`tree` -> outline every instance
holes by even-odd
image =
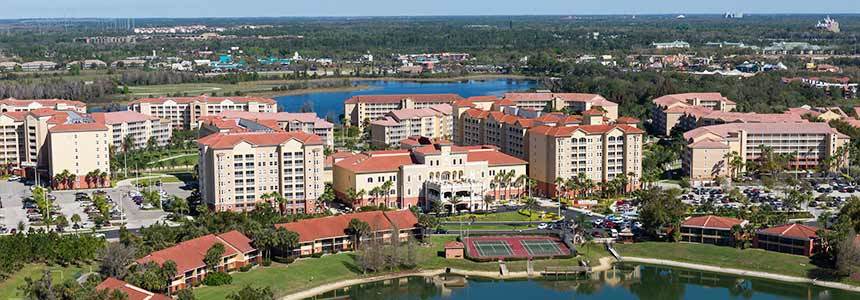
[[[173,199],[171,202],[171,208],[173,211],[175,213],[183,215],[187,215],[190,211],[190,208],[187,200],[183,198],[173,195]]]
[[[224,245],[221,243],[215,243],[208,249],[205,255],[203,260],[208,269],[214,271],[221,265],[223,256],[226,250]]]
[[[176,293],[177,300],[197,300],[197,299],[194,294],[190,289],[183,289]]]
[[[128,273],[128,267],[136,258],[137,252],[135,247],[130,245],[126,245],[122,243],[110,243],[101,251],[99,268],[99,272],[102,276],[106,277],[125,278]]]
[[[639,190],[638,195],[640,203],[640,218],[646,231],[656,236],[661,236],[666,228],[670,228],[675,232],[679,232],[679,228],[680,222],[686,211],[686,207],[684,203],[679,200],[680,191],[676,189],[664,190],[657,188],[653,188],[645,190]]]
[[[178,272],[176,263],[171,260],[166,260],[162,265],[162,272],[164,279],[167,283],[168,287],[171,285]],[[169,290],[171,289],[167,288],[168,295],[170,295]]]
[[[433,216],[425,214],[422,214],[418,216],[418,224],[422,229],[423,232],[422,237],[425,233],[426,235],[427,230],[431,230],[437,228],[440,224],[440,223],[439,219]]]
[[[68,220],[65,215],[61,214],[58,215],[58,216],[54,218],[54,222],[56,226],[57,230],[57,231],[62,232],[69,224]]]
[[[527,197],[523,199],[523,209],[530,212],[532,215],[539,208],[539,204],[535,198],[529,197]]]
[[[369,234],[371,231],[370,225],[367,223],[361,220],[353,218],[349,222],[347,230],[349,234],[353,236],[354,240],[354,248],[357,248],[362,238]]]
[[[75,227],[77,228],[81,221],[82,221],[80,216],[76,213],[71,216],[70,220],[74,226]]]
[[[385,205],[388,207],[392,207],[389,202],[389,198],[391,193],[391,190],[393,186],[393,182],[389,180],[387,180],[382,184],[381,188],[381,192],[384,194],[385,198]]]
[[[350,206],[354,208],[356,203],[357,202],[364,197],[365,193],[366,193],[365,190],[356,191],[354,188],[350,188],[347,190],[346,197],[345,201],[346,200]]]
[[[247,284],[244,288],[227,296],[227,299],[232,300],[275,300],[274,295],[269,287],[254,288]]]

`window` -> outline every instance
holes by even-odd
[[[373,183],[373,178],[372,177],[368,177],[367,182],[369,183]]]

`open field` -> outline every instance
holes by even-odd
[[[623,256],[660,259],[722,267],[763,272],[800,277],[833,280],[830,270],[820,268],[812,264],[809,258],[803,256],[786,254],[758,249],[739,249],[727,247],[702,244],[688,243],[643,242],[631,244],[618,244],[614,248]],[[843,280],[843,283],[860,284],[860,282],[849,282]]]
[[[28,277],[35,279],[40,279],[45,270],[50,270],[54,282],[60,282],[71,279],[75,279],[84,272],[97,271],[97,267],[93,266],[82,266],[84,267],[74,266],[65,267],[59,266],[48,266],[41,264],[28,264],[5,280],[0,283],[0,299],[21,299],[24,297],[18,289],[24,283],[24,279]]]

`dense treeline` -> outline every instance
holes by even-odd
[[[0,98],[37,99],[52,98],[82,100],[101,98],[116,91],[116,84],[110,80],[97,80],[90,82],[65,80],[59,79],[53,79],[44,81],[0,81]]]

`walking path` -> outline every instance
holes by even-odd
[[[623,262],[633,262],[668,266],[699,270],[710,272],[721,273],[742,276],[762,278],[787,282],[802,283],[806,283],[829,288],[846,290],[854,292],[860,292],[860,286],[856,286],[852,285],[829,281],[822,281],[808,278],[791,276],[762,272],[720,267],[667,260],[633,257],[624,257]]]

